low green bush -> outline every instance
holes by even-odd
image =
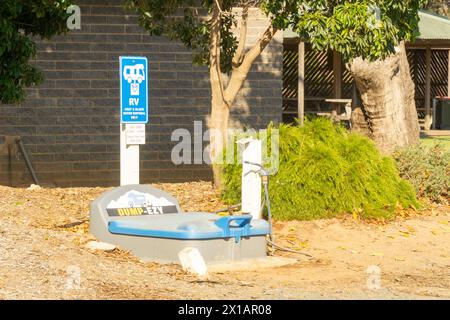
[[[297,126],[282,124],[278,127],[269,127],[269,137],[273,129],[279,129],[279,168],[277,173],[271,177],[269,186],[271,205],[273,217],[279,220],[304,220],[334,217],[341,214],[357,212],[362,218],[392,218],[400,205],[404,208],[418,206],[413,188],[410,183],[400,178],[395,162],[392,158],[382,156],[370,139],[355,133],[349,133],[343,128],[332,123],[326,119],[320,118],[306,122],[304,126]],[[222,165],[223,184],[222,197],[225,202],[231,204],[240,202],[242,166],[238,163]]]
[[[394,152],[394,157],[397,163],[401,177],[410,182],[414,186],[419,197],[425,197],[436,202],[440,202],[450,196],[449,188],[450,186],[450,150],[444,145],[439,143],[435,144],[423,143]]]

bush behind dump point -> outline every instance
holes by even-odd
[[[272,214],[277,220],[303,220],[328,218],[347,213],[355,213],[364,218],[393,218],[397,209],[418,206],[414,189],[410,183],[400,178],[395,162],[392,158],[382,156],[370,139],[355,133],[349,133],[343,128],[323,118],[307,121],[303,127],[283,124],[275,128],[279,130],[279,172],[271,177],[269,186]],[[222,165],[223,183],[222,197],[225,202],[232,204],[240,202],[241,166],[236,163]],[[269,125],[269,135],[275,127]]]

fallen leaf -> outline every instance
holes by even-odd
[[[407,228],[410,234],[411,233],[415,233],[416,231],[413,227],[409,226]]]
[[[374,256],[382,256],[385,254],[378,252],[374,252],[376,253],[372,253],[369,255]]]
[[[410,233],[408,232],[400,232],[400,235],[404,237],[409,237],[410,235]]]

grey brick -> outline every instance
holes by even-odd
[[[159,65],[160,69],[163,70],[167,71],[170,70],[178,71],[183,70],[192,70],[193,66],[192,67],[192,63],[188,62],[161,62]]]
[[[116,88],[120,85],[119,80],[119,79],[115,80],[91,80],[91,88]]]
[[[69,88],[73,89],[86,88],[90,88],[90,81],[82,80],[75,80],[71,79],[73,80],[59,80],[57,83],[57,87],[60,88]]]
[[[69,153],[72,151],[72,145],[70,144],[51,144],[49,145],[37,145],[36,152],[39,153],[62,154]]]
[[[89,153],[62,153],[60,154],[55,154],[54,156],[56,161],[85,161],[90,160]]]
[[[72,147],[73,152],[78,152],[95,153],[99,153],[106,152],[107,148],[108,147],[104,144],[73,144]]]
[[[97,6],[92,6],[90,12],[91,15],[124,15],[125,12],[122,6],[109,6],[103,5],[105,6],[101,6],[95,5]]]
[[[113,52],[117,51],[120,52],[124,51],[126,48],[126,44],[124,43],[92,43],[88,46],[90,46],[90,50],[95,51],[102,51]]]
[[[63,61],[59,61],[57,62],[56,63],[56,69],[61,70],[88,70],[91,64],[91,62],[85,61],[67,61],[61,62]]]
[[[139,51],[153,53],[158,53],[160,50],[160,44],[156,43],[145,43],[145,41],[142,43],[127,43],[126,46],[128,51]]]
[[[73,75],[73,72],[71,71],[66,71],[57,70],[53,71],[46,71],[45,74],[46,79],[57,79],[55,80],[64,79],[72,79]]]
[[[186,48],[183,44],[179,43],[162,43],[160,46],[160,52],[166,52],[170,53],[175,52],[186,52]]]
[[[55,51],[60,52],[64,52],[83,51],[87,51],[89,50],[89,46],[85,46],[87,45],[84,43],[56,43],[55,46],[56,47]]]
[[[126,25],[125,30],[126,33],[129,34],[141,34],[146,31],[143,28],[136,24],[132,24],[130,25]]]
[[[74,95],[77,96],[88,97],[92,97],[107,96],[108,94],[108,90],[104,89],[75,89],[74,91]]]
[[[95,170],[93,171],[105,169],[108,167],[106,162],[78,162],[73,164],[73,170],[84,170],[88,171]]]
[[[72,71],[72,78],[75,79],[108,79],[108,71],[90,70],[88,72],[84,71]]]
[[[154,71],[149,74],[150,82],[150,86],[152,86],[152,79],[163,80],[173,80],[177,79],[177,74],[178,73],[174,72]]]
[[[101,16],[97,15],[93,16],[86,14],[90,12],[90,8],[89,11],[87,13],[83,11],[83,8],[81,11],[81,25],[82,31],[87,25],[95,23],[98,24],[104,24],[109,23],[108,20],[108,16]]]
[[[112,25],[102,24],[96,25],[94,24],[90,26],[91,28],[91,32],[94,33],[99,33],[114,34],[118,33],[122,34],[125,33],[125,26],[121,25]]]
[[[112,24],[126,24],[137,25],[138,23],[138,17],[135,15],[130,15],[126,14],[128,15],[112,16],[106,16],[106,19],[107,23]]]
[[[105,70],[107,71],[113,69],[119,70],[119,63],[118,61],[116,62],[91,62],[90,65],[90,71],[93,70]],[[87,67],[86,69],[88,69]]]
[[[63,107],[68,106],[72,107],[79,106],[88,106],[91,104],[89,99],[82,97],[58,97],[56,105],[59,107]],[[52,113],[57,112],[61,110],[61,109],[56,110],[52,109],[45,109]],[[42,112],[45,110],[43,109],[40,111]],[[86,111],[87,110],[83,111],[86,112]]]
[[[108,34],[107,37],[107,41],[110,42],[130,43],[141,43],[142,41],[142,36],[140,35],[117,34]]]

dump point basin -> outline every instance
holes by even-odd
[[[269,232],[269,225],[265,220],[253,219],[251,215],[229,216],[222,217],[215,214],[199,212],[183,213],[177,201],[169,194],[158,189],[144,185],[129,185],[113,189],[104,193],[92,203],[90,215],[90,231],[101,241],[114,244],[125,250],[129,250],[145,261],[168,262],[178,262],[178,253],[185,248],[190,247],[198,249],[206,263],[214,263],[266,257],[266,236]]]

